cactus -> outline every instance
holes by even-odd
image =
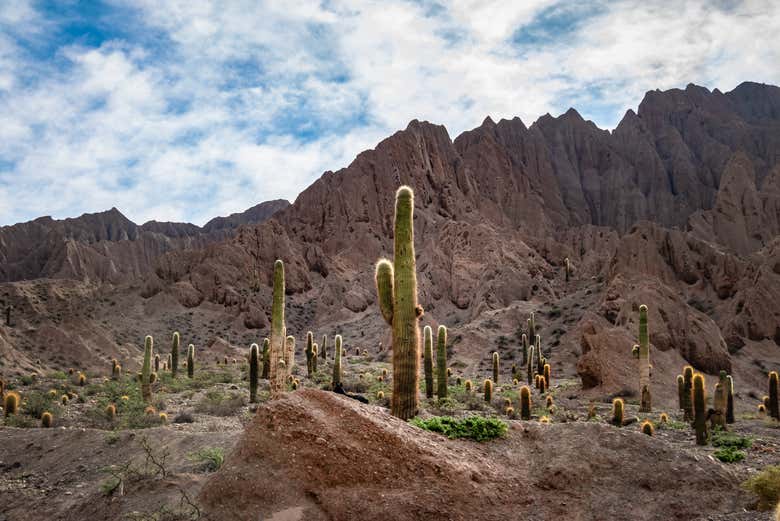
[[[177,331],[173,333],[172,341],[171,356],[170,360],[171,362],[170,366],[171,366],[172,377],[176,377],[178,372],[179,362],[180,335]]]
[[[151,383],[153,347],[153,338],[150,336],[146,336],[145,339],[144,355],[141,376],[141,388],[143,401],[150,404],[152,398]]]
[[[513,407],[509,406],[508,405],[505,409],[505,412],[508,417],[513,418],[515,414],[515,411]]]
[[[434,394],[433,383],[434,378],[433,375],[433,349],[432,330],[430,326],[425,326],[423,331],[424,357],[424,367],[425,381],[426,397],[429,399],[433,398]]]
[[[640,347],[638,344],[634,344],[632,348],[632,357],[635,359],[639,359]]]
[[[712,413],[709,415],[711,423],[713,426],[718,426],[724,429],[726,428],[725,415],[726,403],[727,401],[726,390],[722,382],[718,382],[715,386],[713,397],[713,404],[714,408]]]
[[[535,316],[533,312],[532,313],[531,311],[530,316],[528,319],[528,323],[529,339],[533,342],[536,337],[536,333]]]
[[[517,380],[517,370],[518,372],[517,365],[514,363],[513,363],[510,370],[511,377],[514,382],[518,381]]]
[[[534,378],[534,372],[535,364],[534,366],[535,347],[530,345],[529,349],[527,363],[527,384],[530,386]]]
[[[342,350],[342,339],[341,335],[335,335],[335,347],[333,367],[332,382],[332,386],[334,390],[341,382],[342,370],[341,366]]]
[[[464,383],[464,388],[466,392],[471,392],[473,388],[473,384],[471,380],[469,379],[467,379]]]
[[[492,357],[492,363],[493,381],[497,384],[499,381],[499,368],[500,358],[498,352],[493,352]]]
[[[778,393],[780,393],[780,389],[778,381],[778,373],[775,371],[771,371],[768,376],[769,395],[768,406],[768,411],[771,417],[780,420],[780,410],[778,402]]]
[[[69,399],[68,395],[62,395],[61,400],[62,405],[67,405]]]
[[[668,423],[669,419],[668,415],[665,413],[661,413],[659,419],[660,423],[664,424]]]
[[[690,366],[685,366],[683,370],[684,386],[684,396],[685,400],[684,405],[684,421],[693,421],[693,401],[692,397],[693,387],[693,368]]]
[[[734,398],[733,391],[734,393],[733,379],[730,374],[727,378],[727,383],[726,387],[727,395],[726,422],[728,424],[732,424],[735,422],[734,409]]]
[[[648,309],[644,304],[639,306],[639,378],[640,403],[639,412],[648,412],[652,411],[650,385],[650,371],[649,348],[648,318],[647,315]]]
[[[155,354],[154,359],[154,372],[160,372],[160,358],[159,354]]]
[[[377,392],[377,400],[384,400],[385,396],[383,390],[382,392],[381,390]]]
[[[565,279],[566,283],[568,283],[570,279],[571,273],[571,264],[569,258],[567,258],[569,257],[565,258]]]
[[[393,377],[393,389],[391,405],[391,413],[398,418],[406,420],[415,416],[418,409],[418,378],[420,358],[420,340],[419,321],[424,311],[417,301],[416,262],[414,248],[414,229],[413,222],[414,196],[410,187],[402,186],[397,190],[394,223],[394,258],[392,262],[386,259],[381,259],[376,266],[375,278],[379,305],[383,318],[392,327]]]
[[[318,369],[318,361],[319,347],[317,343],[314,343],[312,349],[312,369],[313,373],[317,373]]]
[[[611,423],[616,426],[622,427],[624,420],[624,401],[620,398],[614,398],[613,401],[612,414],[612,418]]]
[[[286,347],[287,349],[285,318],[285,275],[284,264],[282,260],[276,260],[274,264],[273,285],[273,295],[271,329],[271,334],[269,347],[270,353],[269,376],[271,397],[275,398],[286,389],[286,380],[291,371],[291,367],[287,360]],[[279,363],[284,360],[284,365]]]
[[[41,418],[41,427],[44,428],[48,428],[52,427],[53,423],[53,416],[51,412],[47,411],[46,411],[42,413]]]
[[[17,392],[11,391],[6,393],[5,394],[3,403],[4,405],[4,411],[5,417],[9,417],[10,415],[17,414],[21,403],[21,397]]]
[[[307,364],[307,374],[310,379],[313,375],[314,370],[313,367],[314,346],[313,333],[310,331],[307,332],[306,341],[305,353]]]
[[[520,404],[521,418],[524,420],[530,420],[531,416],[531,393],[530,389],[527,385],[523,385],[520,390]]]
[[[697,373],[693,378],[693,391],[692,395],[694,418],[694,427],[696,434],[696,443],[699,445],[707,445],[707,431],[706,418],[707,414],[705,388],[705,381],[703,375]]]
[[[322,342],[320,346],[320,355],[323,360],[326,360],[327,356],[327,335],[323,335],[322,340]]]
[[[643,433],[649,436],[653,436],[654,434],[654,427],[651,421],[647,420],[646,420],[641,423],[641,424],[640,428],[642,433]]]
[[[542,374],[544,365],[546,360],[543,355],[541,347],[541,337],[537,334],[535,338],[535,350],[537,362],[535,370],[537,374]]]
[[[552,407],[554,405],[553,398],[550,394],[546,398],[546,406],[548,409]]]
[[[189,343],[187,353],[187,368],[188,378],[194,378],[195,356],[195,346]]]
[[[151,406],[147,406],[144,410],[144,414],[148,416],[151,416],[156,414],[157,412],[154,406],[149,405]]]
[[[546,363],[543,368],[543,375],[545,379],[546,385],[548,388],[551,382],[551,365]]]
[[[766,406],[762,403],[757,406],[757,408],[759,415],[763,417],[766,413]]]
[[[521,337],[521,350],[522,354],[521,365],[527,365],[528,347],[529,347],[528,342],[528,337],[524,332]]]
[[[447,363],[446,353],[447,331],[446,326],[440,325],[437,332],[437,374],[438,380],[437,393],[438,399],[446,398],[448,394],[448,379],[451,375],[451,369],[446,367]]]
[[[678,375],[677,378],[678,403],[678,407],[681,411],[685,408],[685,393],[684,378],[682,375]]]
[[[257,393],[260,359],[259,346],[255,343],[250,345],[249,366],[249,379],[250,399],[250,403],[257,403]]]
[[[539,389],[541,394],[543,394],[547,392],[548,388],[548,384],[544,376],[543,375],[539,375]]]
[[[111,421],[115,420],[116,414],[116,407],[114,404],[110,404],[106,406],[105,413],[107,418]]]
[[[167,423],[168,417],[166,413],[164,412],[160,412],[158,416],[160,422],[163,424]]]
[[[483,385],[484,398],[486,402],[490,403],[492,401],[493,383],[490,379],[485,379]]]
[[[78,378],[78,385],[83,387],[84,386],[86,385],[86,380],[87,382],[86,375],[83,373],[79,373]]]
[[[269,348],[270,342],[268,338],[265,338],[263,342],[262,354],[262,358],[263,366],[261,378],[266,380],[269,379],[270,352]]]
[[[121,378],[121,373],[122,369],[121,365],[117,362],[112,368],[112,379],[117,380]]]

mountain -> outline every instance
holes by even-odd
[[[50,305],[36,301],[35,291],[53,292],[51,278],[97,281],[97,288],[79,286],[65,302],[89,301],[91,308],[75,322],[58,318],[56,338],[72,339],[73,322],[100,329],[101,357],[116,353],[132,356],[145,333],[167,336],[174,327],[183,330],[194,343],[245,346],[267,333],[271,269],[276,257],[285,260],[288,295],[288,329],[298,337],[309,329],[343,333],[347,345],[377,349],[390,338],[375,306],[372,264],[392,251],[393,196],[398,186],[406,183],[415,189],[415,232],[420,300],[426,310],[425,324],[446,324],[451,330],[453,356],[466,372],[487,371],[492,350],[511,360],[518,356],[517,334],[528,313],[537,311],[555,373],[582,380],[586,393],[620,392],[632,382],[630,348],[635,340],[638,304],[648,304],[654,352],[654,398],[674,400],[676,389],[655,382],[672,381],[685,362],[711,374],[725,368],[748,386],[761,386],[764,368],[780,362],[780,316],[773,305],[780,293],[780,88],[745,82],[727,94],[698,87],[648,92],[636,111],[629,110],[613,132],[602,130],[572,109],[556,118],[546,114],[528,127],[518,118],[496,122],[488,118],[478,127],[452,139],[444,127],[415,120],[337,172],[326,172],[289,205],[280,203],[270,218],[232,217],[213,220],[203,228],[150,222],[138,228],[115,211],[67,221],[40,220],[0,229],[3,279],[28,283],[5,286],[23,324],[37,332],[57,317]],[[9,328],[2,337],[20,360],[33,360],[21,346],[18,328]],[[574,265],[573,279],[566,283],[561,270],[567,256]],[[70,359],[78,361],[78,342],[73,340]],[[116,302],[110,309],[94,296]],[[109,325],[93,326],[109,316]],[[252,208],[251,215],[268,215]]]

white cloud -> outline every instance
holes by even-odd
[[[110,0],[127,17],[121,21],[133,37],[124,33],[96,48],[62,40],[53,60],[42,59],[28,48],[47,42],[60,21],[35,10],[30,2],[14,2],[14,8],[0,10],[0,224],[48,214],[61,217],[118,206],[131,220],[189,220],[201,224],[215,215],[240,211],[263,200],[281,197],[291,199],[324,171],[344,167],[362,150],[416,118],[446,125],[452,137],[479,124],[487,114],[497,118],[519,115],[529,125],[543,112],[560,113],[572,105],[602,126],[613,127],[626,108],[636,106],[647,89],[681,87],[690,82],[729,90],[745,79],[780,84],[780,40],[780,8],[776,2],[748,1],[721,8],[704,2],[599,1],[574,7],[549,0],[514,2],[463,0],[448,2],[335,0],[331,2]],[[512,41],[523,30],[542,38]]]

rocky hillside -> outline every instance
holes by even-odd
[[[400,183],[414,187],[416,198],[415,220],[421,304],[426,308],[425,323],[449,325],[454,353],[464,371],[482,370],[493,349],[510,361],[517,353],[517,332],[529,311],[541,312],[545,345],[556,371],[579,375],[587,392],[616,392],[633,386],[633,376],[625,373],[636,331],[637,305],[649,305],[651,341],[656,352],[654,385],[669,384],[685,362],[710,373],[727,368],[748,388],[761,386],[767,368],[780,362],[780,316],[775,305],[780,292],[780,88],[746,82],[727,94],[690,85],[685,90],[649,91],[636,112],[629,110],[614,132],[603,131],[571,109],[557,118],[546,115],[528,126],[518,119],[491,121],[452,139],[444,127],[417,120],[356,158],[346,169],[326,173],[269,220],[230,218],[212,221],[206,227],[153,223],[137,227],[115,212],[57,222],[45,218],[0,230],[0,277],[13,282],[2,289],[15,308],[16,326],[0,331],[0,346],[24,364],[55,362],[43,344],[55,339],[71,346],[66,360],[101,366],[110,353],[132,358],[145,332],[166,336],[179,327],[194,342],[207,345],[221,342],[242,347],[266,334],[272,260],[282,257],[287,268],[288,326],[297,337],[314,328],[343,333],[348,344],[375,347],[389,338],[374,304],[373,263],[391,252],[393,195]],[[574,278],[566,283],[561,267],[566,256],[574,263]],[[674,395],[659,387],[653,396]]]

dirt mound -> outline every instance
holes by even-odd
[[[601,424],[581,422],[547,425],[534,422],[513,422],[506,438],[483,444],[454,440],[421,430],[390,416],[385,410],[320,390],[304,390],[263,405],[220,471],[203,486],[199,500],[213,519],[243,519],[336,520],[381,518],[394,520],[431,519],[563,519],[690,519],[705,515],[738,511],[746,501],[735,477],[720,464],[674,448],[662,439],[648,437],[629,427],[621,429]]]

